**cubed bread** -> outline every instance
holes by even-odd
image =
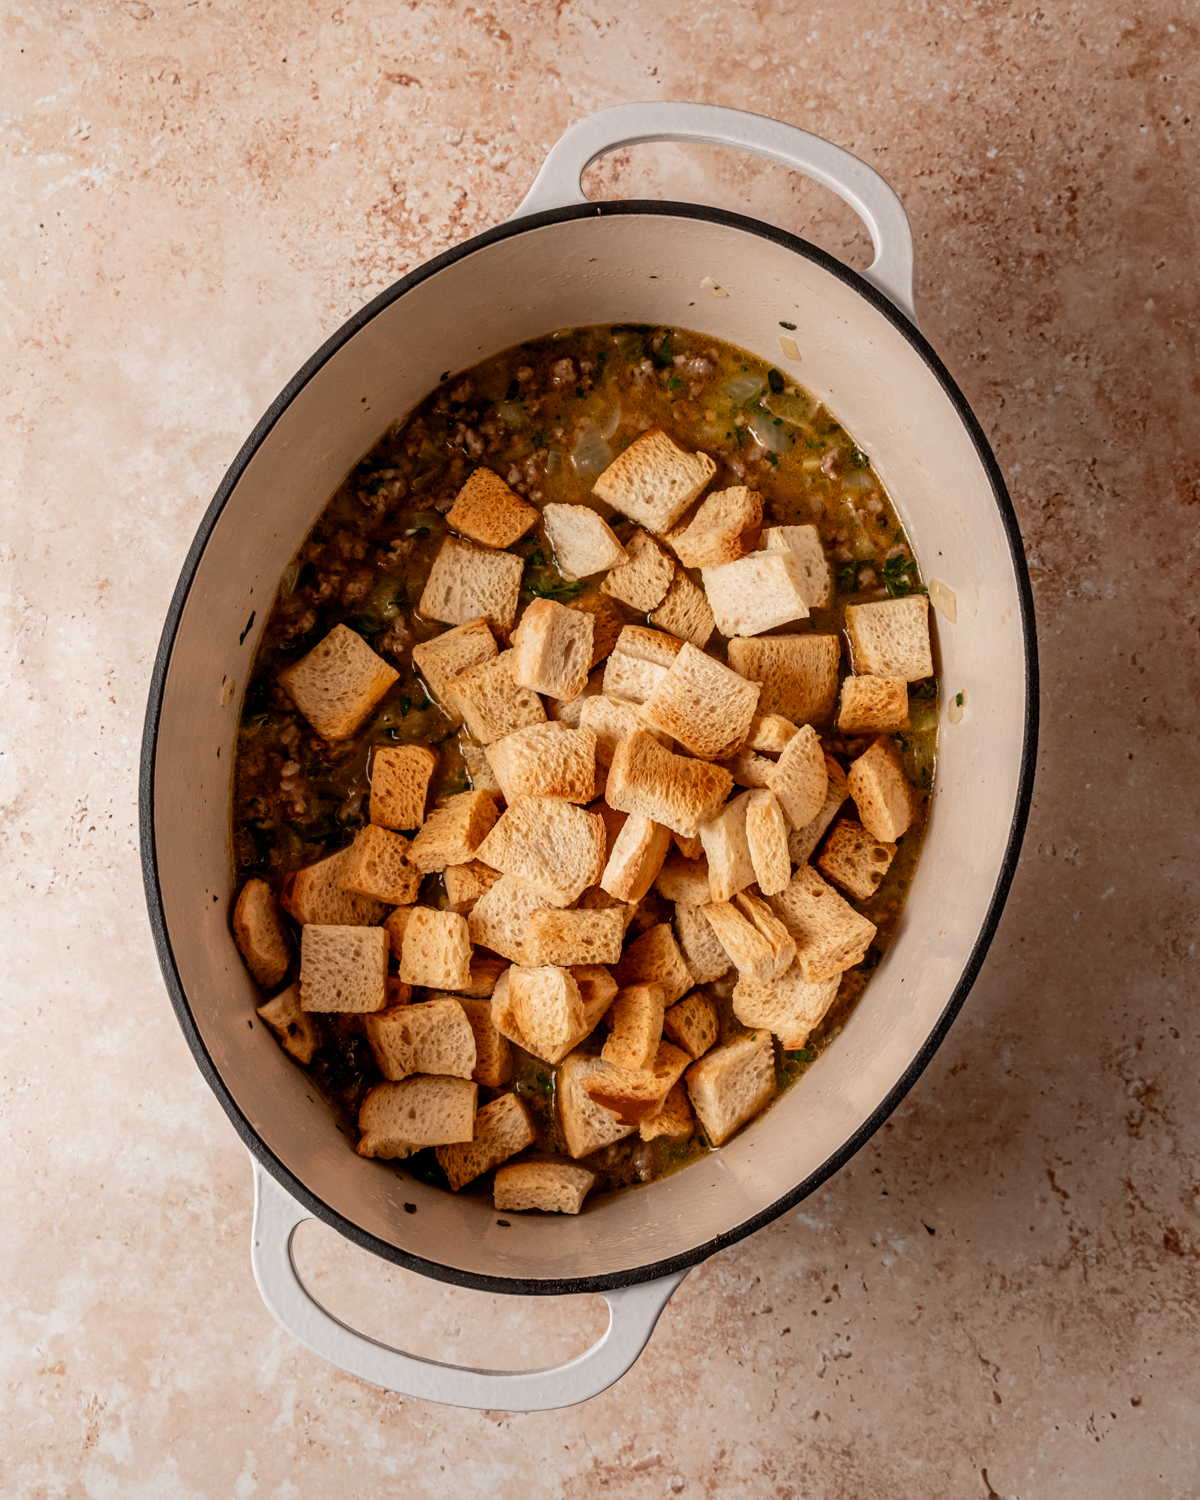
[[[705,905],[711,898],[709,873],[707,859],[702,855],[696,859],[689,859],[679,852],[674,850],[665,861],[654,882],[655,889],[667,900],[684,905]]]
[[[788,844],[788,825],[776,795],[771,790],[756,790],[750,794],[747,804],[745,831],[756,883],[764,895],[776,894],[790,882],[792,867]]]
[[[759,494],[742,485],[710,494],[702,503],[688,524],[671,532],[666,538],[686,568],[715,567],[741,558],[755,547],[761,530],[762,516],[762,500]]]
[[[356,1149],[363,1157],[403,1158],[425,1147],[473,1140],[478,1088],[474,1082],[452,1077],[416,1076],[400,1082],[380,1083],[369,1091],[359,1113],[360,1141]]]
[[[732,639],[728,649],[729,665],[750,680],[761,684],[758,711],[760,715],[776,714],[796,724],[827,722],[831,717],[836,703],[840,642],[838,636],[806,634]]]
[[[823,851],[815,863],[825,877],[859,900],[866,900],[873,896],[887,873],[897,851],[896,844],[877,840],[862,824],[849,819],[839,819],[835,824]]]
[[[529,920],[533,911],[546,907],[546,901],[535,889],[519,879],[505,875],[478,899],[468,917],[469,934],[474,942],[516,963],[523,963],[525,942]]]
[[[452,679],[468,669],[494,659],[498,653],[498,646],[486,619],[477,618],[412,647],[412,659],[433,697],[442,704],[446,704],[446,687]]]
[[[902,598],[846,607],[846,626],[855,672],[859,674],[903,679],[908,682],[918,681],[933,675],[928,615],[928,600],[925,594],[913,594]]]
[[[811,725],[805,723],[791,740],[775,764],[769,780],[769,788],[776,796],[790,828],[797,829],[806,826],[821,810],[828,790],[828,772],[824,753],[818,735]]]
[[[702,570],[702,581],[719,632],[728,637],[751,637],[793,621],[807,618],[809,612],[804,598],[801,569],[790,551],[755,552],[736,561]]]
[[[415,908],[411,905],[397,908],[391,912],[381,926],[388,938],[391,956],[399,963],[402,950],[404,933]]]
[[[450,796],[430,813],[411,845],[407,858],[423,873],[441,872],[448,866],[465,864],[474,859],[478,849],[497,821],[498,811],[494,797],[488,791],[476,790]]]
[[[291,946],[279,907],[267,882],[260,879],[250,879],[243,887],[234,908],[233,927],[235,941],[253,977],[262,988],[269,990],[278,986],[286,975],[291,959]]]
[[[511,650],[459,674],[448,683],[445,690],[447,707],[464,720],[470,735],[484,746],[516,730],[546,721],[546,714],[542,700],[535,691],[517,684],[512,675],[515,651]]]
[[[663,1028],[669,1040],[695,1060],[705,1054],[717,1042],[719,1027],[716,1004],[710,997],[699,991],[693,991],[664,1013]]]
[[[610,655],[605,666],[603,681],[603,692],[606,697],[636,704],[644,703],[667,675],[667,668],[654,662],[631,656],[618,649]]]
[[[415,1005],[409,1004],[387,1009],[366,1018],[367,1037],[383,1077],[390,1081],[398,1081],[415,1074],[440,1075],[471,1079],[476,1066],[477,1056],[474,1033],[462,1006],[456,998],[447,997]]]
[[[625,623],[617,641],[616,649],[629,656],[667,668],[673,666],[683,648],[684,642],[663,631],[632,623]]]
[[[525,962],[531,966],[609,965],[620,960],[625,926],[623,914],[618,906],[603,910],[576,910],[542,909],[533,911],[529,918],[524,946]]]
[[[543,506],[542,523],[560,572],[569,580],[584,578],[621,565],[626,561],[626,550],[604,520],[590,506],[552,503]]]
[[[461,989],[470,984],[471,943],[466,918],[456,913],[419,906],[414,908],[404,933],[400,961],[400,979],[409,984],[451,990]]]
[[[674,915],[674,926],[681,951],[694,983],[699,984],[709,983],[727,974],[733,966],[730,959],[705,914],[706,902],[695,905],[677,904]]]
[[[849,793],[847,777],[840,765],[832,756],[825,756],[828,781],[825,799],[819,812],[813,820],[799,829],[791,831],[788,836],[789,856],[793,865],[802,865],[808,862]]]
[[[499,873],[476,859],[456,865],[447,865],[442,873],[449,909],[463,916],[469,915],[480,897],[503,877]]]
[[[851,763],[847,774],[849,794],[857,807],[862,825],[879,840],[893,843],[906,832],[912,821],[915,802],[913,789],[905,774],[899,753],[888,740],[876,741],[864,754]]]
[[[516,685],[558,699],[574,699],[584,690],[592,663],[593,616],[550,599],[538,598],[529,603],[513,636],[512,673]]]
[[[584,1076],[582,1086],[592,1102],[607,1111],[622,1125],[635,1126],[659,1110],[671,1088],[678,1080],[690,1062],[687,1053],[667,1042],[659,1041],[650,1066],[646,1068],[635,1068],[602,1060],[602,1067]]]
[[[527,967],[515,964],[509,972],[509,1004],[527,1049],[536,1056],[552,1064],[559,1062],[575,1044],[583,1028],[584,1014],[578,986],[568,968],[560,966]]]
[[[611,1112],[594,1103],[583,1085],[595,1073],[609,1067],[597,1056],[589,1056],[574,1052],[565,1059],[558,1070],[556,1096],[563,1133],[569,1154],[576,1159],[587,1156],[631,1134],[635,1126],[619,1123]]]
[[[446,517],[448,525],[463,536],[492,548],[508,548],[523,536],[537,523],[539,512],[525,502],[494,472],[481,466],[471,474],[459,492]]]
[[[342,875],[351,850],[347,847],[284,878],[280,899],[282,907],[300,925],[353,926],[376,926],[387,915],[387,904],[344,891],[341,885]]]
[[[602,594],[618,599],[644,615],[662,603],[670,587],[676,567],[667,552],[645,530],[638,530],[625,546],[625,559],[613,567],[601,585]]]
[[[903,679],[878,676],[848,676],[842,683],[837,722],[838,729],[844,734],[886,733],[907,727],[909,722],[907,682]]]
[[[694,1135],[696,1127],[695,1116],[688,1099],[686,1084],[681,1078],[670,1089],[661,1107],[639,1123],[639,1135],[646,1141],[663,1138],[676,1142],[688,1140]]]
[[[650,731],[636,731],[619,742],[611,764],[605,795],[608,805],[631,814],[638,812],[688,838],[697,835],[700,825],[716,816],[733,786],[731,774],[710,762],[674,754],[662,746]]]
[[[410,843],[403,836],[371,823],[358,830],[342,870],[342,888],[356,895],[370,897],[393,906],[409,905],[416,900],[423,873],[409,860]]]
[[[685,859],[698,860],[703,858],[703,846],[698,834],[687,836],[681,835],[677,830],[673,830],[672,836],[675,846]]]
[[[336,1012],[367,1013],[383,1009],[386,1003],[386,981],[389,946],[387,933],[380,927],[305,925],[301,933],[300,990],[302,1009],[311,1012]]]
[[[831,604],[833,592],[833,576],[817,527],[811,524],[773,527],[765,529],[762,534],[761,547],[766,551],[789,550],[798,565],[803,596],[809,609],[826,608]]]
[[[433,563],[418,606],[419,613],[429,619],[459,625],[484,617],[497,632],[506,633],[516,618],[524,560],[516,554],[483,548],[447,535]]]
[[[507,972],[509,965],[504,959],[473,952],[470,968],[470,983],[456,992],[460,996],[479,998],[488,997],[492,994],[501,974]]]
[[[688,641],[700,650],[706,645],[715,627],[715,618],[705,593],[682,569],[676,569],[674,578],[664,600],[649,616],[652,624],[675,636]]]
[[[602,819],[571,803],[554,797],[526,796],[513,800],[479,848],[478,856],[483,862],[526,883],[543,896],[547,905],[564,907],[573,903],[587,886],[598,883],[605,865],[605,831]]]
[[[610,1033],[600,1053],[605,1061],[629,1069],[647,1069],[652,1068],[662,1036],[665,1005],[663,988],[657,984],[632,984],[618,990],[609,1014]]]
[[[788,886],[781,892],[769,898],[769,904],[796,941],[797,949],[796,961],[805,980],[814,984],[861,962],[876,933],[876,926],[851,907],[809,864],[798,868]]]
[[[572,700],[551,699],[547,707],[548,719],[571,728],[580,728],[583,706],[594,697],[603,695],[603,667],[592,671],[582,692]]]
[[[691,988],[693,981],[671,927],[664,922],[651,927],[626,948],[616,969],[616,978],[620,986],[656,985],[664,989],[664,1004],[672,1004]]]
[[[600,880],[601,887],[619,901],[629,903],[639,902],[651,887],[665,860],[671,845],[671,832],[666,826],[636,813],[627,817],[614,843]],[[616,962],[606,959],[602,962]]]
[[[484,747],[477,745],[462,732],[458,737],[459,748],[465,764],[472,789],[489,791],[498,794],[500,790],[499,784],[486,758]]]
[[[764,981],[774,977],[777,973],[776,954],[770,942],[759,932],[751,921],[728,901],[711,903],[702,910],[730,960],[741,975]]]
[[[284,1049],[301,1064],[309,1064],[321,1043],[319,1025],[302,1009],[299,983],[294,983],[265,1004],[257,1008],[257,1014],[275,1033]]]
[[[606,769],[610,766],[618,743],[630,733],[646,727],[634,703],[602,693],[583,700],[578,727],[591,731],[595,737],[595,756],[598,764]]]
[[[840,972],[816,982],[806,981],[798,965],[793,964],[779,977],[762,982],[741,975],[734,988],[732,1001],[734,1013],[743,1024],[752,1027],[765,1027],[795,1049],[802,1046],[808,1035],[824,1016],[837,995],[841,979]]]
[[[390,830],[410,830],[420,828],[423,821],[429,784],[437,765],[437,754],[429,747],[414,745],[377,748],[371,761],[370,774],[371,787],[369,809],[371,823]]]
[[[580,990],[586,1020],[590,1020],[589,1031],[601,1019],[618,992],[617,983],[606,966],[598,964],[572,965],[572,973]]]
[[[618,607],[594,585],[566,603],[568,608],[587,614],[592,619],[593,627],[591,665],[593,669],[612,652],[625,622],[625,617]],[[595,690],[600,690],[598,681]]]
[[[719,763],[730,772],[736,786],[760,789],[768,787],[770,775],[774,768],[774,761],[743,748],[731,756],[721,758]]]
[[[745,744],[747,750],[766,755],[779,756],[797,732],[797,725],[777,714],[772,713],[758,716],[752,719]]]
[[[642,706],[642,715],[648,724],[677,740],[698,757],[715,761],[735,753],[743,743],[756,709],[759,693],[756,685],[689,643],[684,643],[672,666]]]
[[[515,1094],[508,1093],[479,1108],[475,1117],[473,1141],[436,1147],[435,1155],[446,1176],[452,1191],[456,1192],[462,1187],[534,1143],[536,1135],[525,1106]]]
[[[724,805],[715,817],[700,826],[699,831],[709,870],[709,896],[712,901],[727,902],[735,893],[754,883],[755,873],[746,828],[747,816],[751,793],[745,792]]]
[[[541,795],[581,803],[590,802],[595,797],[596,737],[589,729],[573,729],[558,722],[545,722],[508,734],[487,747],[487,757],[506,800],[510,804],[523,795]]]
[[[587,1193],[596,1181],[595,1174],[583,1168],[559,1161],[528,1161],[500,1167],[495,1176],[493,1198],[495,1208],[506,1212],[535,1211],[562,1213],[576,1215],[580,1212]]]
[[[686,1079],[690,1100],[710,1145],[719,1146],[766,1105],[775,1094],[774,1052],[769,1031],[761,1030],[754,1035],[740,1037],[710,1051],[687,1070]]]
[[[314,730],[325,739],[336,742],[354,735],[400,675],[356,633],[343,624],[336,625],[307,655],[279,675],[279,681]]]
[[[510,981],[512,968],[508,967],[500,977],[490,998],[490,1017],[492,1025],[504,1039],[526,1051],[530,1050],[518,1024],[510,996]]]
[[[774,955],[774,977],[779,977],[793,962],[796,955],[796,943],[787,928],[761,896],[749,891],[743,891],[734,896],[734,905],[741,915],[749,921],[769,945]]]
[[[689,454],[659,429],[650,429],[629,445],[595,481],[593,494],[653,533],[663,534],[674,524],[700,494],[716,472],[716,464],[707,454],[700,452]]]
[[[473,1033],[476,1052],[476,1063],[471,1076],[476,1083],[489,1088],[503,1087],[513,1077],[513,1056],[510,1042],[493,1024],[491,1014],[491,997],[457,997]]]

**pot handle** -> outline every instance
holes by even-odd
[[[285,1331],[320,1357],[352,1375],[393,1392],[457,1407],[523,1412],[553,1410],[577,1404],[601,1393],[625,1374],[644,1349],[665,1306],[687,1272],[603,1293],[610,1310],[609,1326],[599,1341],[577,1358],[559,1367],[529,1371],[491,1371],[450,1365],[396,1350],[348,1327],[319,1304],[301,1281],[292,1252],[292,1240],[298,1225],[315,1216],[297,1202],[253,1157],[255,1196],[251,1257],[255,1280],[266,1307]]]
[[[863,276],[887,297],[914,323],[912,234],[902,202],[883,177],[850,152],[814,134],[756,114],[723,107],[677,102],[626,103],[605,109],[572,125],[552,148],[534,182],[511,219],[588,201],[581,188],[582,173],[598,158],[621,147],[653,141],[679,141],[725,146],[781,163],[825,185],[851,206],[867,226],[875,251],[875,260]]]

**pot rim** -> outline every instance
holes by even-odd
[[[229,467],[206,510],[187,553],[166,616],[151,675],[140,756],[139,797],[140,854],[150,924],[167,992],[196,1063],[250,1154],[311,1214],[359,1247],[397,1265],[439,1281],[486,1292],[526,1295],[600,1293],[661,1278],[690,1268],[757,1231],[797,1205],[837,1172],[880,1128],[925,1070],[966,1000],[992,943],[1015,872],[1031,806],[1039,726],[1039,677],[1033,600],[1019,525],[1001,471],[982,428],[953,377],[922,333],[889,299],[855,271],[805,239],[747,216],[708,206],[665,201],[632,199],[576,205],[532,214],[482,232],[411,271],[352,315],[301,367],[267,409]],[[1025,670],[1024,730],[1017,791],[1007,844],[985,917],[964,968],[942,1013],[903,1075],[851,1137],[816,1169],[769,1206],[738,1225],[681,1254],[618,1272],[574,1278],[511,1278],[464,1271],[410,1253],[360,1228],[313,1194],[268,1148],[231,1096],[199,1032],[175,962],[159,886],[154,826],[155,760],[165,684],[182,613],[211,533],[248,464],[293,400],[336,353],[380,313],[425,280],[477,250],[519,234],[571,220],[611,215],[653,215],[694,219],[745,231],[811,260],[855,290],[895,327],[922,359],[958,413],[984,469],[1009,543],[1019,599]]]

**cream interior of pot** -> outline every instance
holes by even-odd
[[[1018,593],[1008,541],[985,470],[954,406],[918,353],[859,293],[812,260],[740,228],[681,216],[594,216],[533,229],[466,254],[393,302],[329,359],[292,402],[253,456],[214,528],[184,607],[165,685],[156,760],[154,838],[167,929],[179,975],[202,1039],[233,1099],[270,1150],[323,1203],[380,1240],[450,1268],[498,1277],[571,1278],[624,1272],[687,1252],[764,1210],[824,1164],[875,1111],[917,1056],[950,999],[988,913],[1011,829],[1022,754],[1025,672]],[[943,714],[938,778],[927,840],[897,938],[843,1032],[794,1089],[721,1150],[673,1177],[589,1206],[578,1219],[516,1215],[502,1228],[487,1199],[459,1198],[416,1182],[394,1166],[358,1158],[324,1103],[261,1025],[247,1026],[258,998],[231,938],[230,775],[241,694],[281,573],[343,475],[388,427],[451,371],[552,329],[612,321],[681,325],[708,333],[766,357],[821,396],[871,457],[902,517],[924,573],[947,583],[957,598],[957,624],[935,615]],[[801,362],[787,360],[780,343],[782,323],[794,323]],[[947,723],[947,706],[962,691],[966,706],[961,723]],[[253,610],[256,628],[238,640]]]

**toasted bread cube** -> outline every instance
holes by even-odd
[[[703,858],[703,847],[698,835],[684,836],[673,830],[673,841],[677,849],[685,859],[694,860],[699,860]]]
[[[687,525],[670,533],[667,539],[686,568],[715,567],[741,558],[754,548],[761,530],[762,516],[762,498],[755,491],[739,486],[710,494]]]
[[[693,981],[670,926],[664,922],[651,927],[626,948],[616,970],[617,981],[623,987],[638,985],[657,985],[663,988],[665,1004],[672,1004],[691,988]]]
[[[809,525],[770,527],[762,532],[761,548],[768,551],[789,550],[798,565],[803,595],[809,610],[830,607],[833,593],[833,577],[817,526]]]
[[[599,964],[572,965],[572,973],[580,990],[581,999],[585,1009],[585,1019],[591,1018],[591,1030],[608,1009],[618,991],[617,983],[606,966]]]
[[[905,774],[899,754],[891,743],[882,739],[876,741],[866,753],[851,763],[848,773],[848,791],[858,810],[862,824],[880,841],[893,843],[906,832],[911,823],[915,806],[914,792]]]
[[[498,653],[497,643],[485,618],[477,618],[412,647],[413,664],[421,674],[432,696],[443,705],[447,704],[446,689],[451,680],[467,669],[495,659]]]
[[[825,877],[859,900],[866,900],[873,896],[887,873],[897,851],[897,844],[879,841],[861,824],[849,819],[840,819],[834,826],[826,845],[816,864]]]
[[[776,713],[753,717],[745,744],[747,750],[773,756],[780,755],[797,732],[797,725]]]
[[[681,1078],[671,1088],[659,1110],[639,1122],[639,1134],[643,1140],[649,1141],[662,1137],[679,1143],[694,1136],[696,1126],[695,1116],[688,1099],[686,1084]]]
[[[566,607],[587,615],[592,619],[593,626],[591,668],[593,669],[613,651],[625,622],[624,615],[598,588],[589,588],[581,595],[568,601]],[[598,681],[595,690],[600,690]]]
[[[542,523],[560,572],[569,580],[578,580],[621,565],[627,560],[626,550],[598,513],[586,505],[548,504],[542,509]]]
[[[503,1038],[526,1051],[530,1050],[520,1029],[510,995],[510,981],[512,970],[510,966],[501,975],[490,998],[490,1016],[491,1024]]]
[[[595,752],[597,763],[606,770],[610,765],[618,743],[629,734],[646,727],[634,703],[602,694],[584,699],[579,721],[580,728],[589,730],[595,737]]]
[[[685,643],[666,675],[643,705],[642,714],[648,724],[678,741],[698,757],[716,760],[734,754],[745,740],[758,698],[758,687],[691,644]]]
[[[419,906],[415,907],[404,932],[400,961],[400,978],[408,984],[455,990],[470,984],[471,945],[466,918],[456,913]]]
[[[488,745],[486,754],[506,800],[510,803],[525,795],[542,795],[579,803],[589,803],[595,796],[596,740],[591,730],[573,729],[559,723],[547,722],[516,731]]]
[[[824,753],[819,738],[811,725],[805,724],[794,736],[774,766],[769,779],[769,788],[775,795],[790,827],[796,829],[806,826],[821,810],[828,790],[828,772]]]
[[[630,656],[618,649],[610,655],[606,664],[603,680],[603,692],[607,698],[638,704],[645,702],[667,675],[667,668],[652,662]]]
[[[840,641],[836,635],[786,635],[731,640],[728,649],[729,665],[749,680],[761,684],[758,711],[760,715],[777,714],[796,724],[827,722],[832,715],[837,696],[838,668],[840,657]]]
[[[437,754],[425,746],[406,745],[394,747],[382,747],[376,750],[371,762],[370,823],[391,830],[419,829],[423,821],[429,782],[437,766]]]
[[[726,975],[733,966],[731,961],[705,914],[706,902],[695,905],[676,904],[674,918],[674,925],[681,951],[693,982],[697,984],[709,983]]]
[[[802,976],[809,983],[819,982],[861,962],[876,933],[876,927],[847,903],[810,865],[800,866],[785,890],[769,898],[769,904],[796,941],[798,965]]]
[[[746,822],[751,793],[746,791],[721,808],[717,816],[700,826],[699,833],[708,863],[710,900],[726,902],[736,893],[755,881],[755,873],[746,828]]]
[[[448,997],[415,1005],[407,1004],[384,1010],[366,1018],[367,1037],[384,1079],[396,1082],[414,1074],[440,1075],[471,1079],[476,1065],[477,1055],[473,1030],[461,1005],[456,998]]]
[[[546,713],[540,697],[531,689],[518,685],[513,678],[515,651],[509,650],[490,660],[459,674],[446,685],[446,704],[464,721],[471,736],[485,746],[518,729],[546,721]]]
[[[531,966],[607,965],[617,963],[621,956],[625,922],[619,907],[603,910],[571,910],[543,909],[534,911],[530,916],[524,946],[525,962]]]
[[[501,1034],[492,1022],[490,997],[457,997],[473,1033],[476,1051],[476,1063],[471,1076],[476,1083],[489,1088],[501,1087],[510,1081],[513,1075],[513,1055],[509,1040]]]
[[[525,796],[513,800],[479,848],[477,857],[494,868],[525,882],[544,897],[546,904],[563,907],[572,904],[587,886],[597,883],[604,868],[605,834],[603,819],[571,803],[553,797]]]
[[[387,1003],[385,1010],[405,1006],[411,1003],[413,990],[412,986],[400,980],[398,976],[389,973],[386,981]]]
[[[583,691],[591,668],[594,620],[591,614],[569,608],[554,600],[539,598],[529,604],[513,634],[512,673],[515,684],[558,699],[573,699]]]
[[[775,762],[743,748],[730,757],[722,757],[719,762],[723,767],[729,771],[736,785],[756,789],[763,789],[769,787],[769,778],[775,766]]]
[[[347,847],[283,879],[280,900],[283,909],[300,925],[353,926],[376,926],[387,915],[387,904],[343,891],[340,881],[352,850]]]
[[[675,565],[665,550],[644,530],[637,530],[625,546],[625,559],[613,566],[600,586],[603,594],[617,599],[644,614],[661,604],[666,596],[675,572]]]
[[[581,727],[582,712],[585,704],[595,697],[602,695],[603,669],[599,668],[591,673],[582,692],[572,700],[552,699],[547,706],[548,719],[572,729]]]
[[[592,1075],[609,1067],[598,1057],[588,1056],[576,1052],[568,1056],[558,1070],[556,1095],[563,1132],[569,1154],[574,1158],[584,1157],[631,1134],[634,1126],[619,1123],[610,1112],[592,1101],[583,1085]]]
[[[610,1012],[610,1034],[600,1054],[606,1062],[631,1069],[650,1069],[653,1065],[663,1030],[664,992],[659,984],[635,984],[619,989]]]
[[[305,1011],[363,1013],[381,1010],[386,1004],[386,983],[388,952],[388,934],[380,927],[306,925],[301,929],[300,1002]]]
[[[684,905],[705,905],[711,898],[707,859],[702,854],[696,859],[688,858],[676,850],[665,861],[654,882],[655,889],[667,900]]]
[[[551,1064],[559,1062],[575,1044],[584,1024],[584,1014],[579,988],[568,968],[560,966],[527,967],[517,964],[509,971],[509,1005],[529,1051]]]
[[[326,740],[339,741],[355,734],[400,675],[347,626],[338,624],[301,660],[279,674],[279,681],[315,731]]]
[[[524,536],[538,521],[538,511],[526,503],[493,471],[482,467],[473,472],[459,492],[446,517],[448,526],[472,540],[493,548],[507,548]]]
[[[808,862],[849,793],[847,777],[840,765],[832,756],[825,755],[828,783],[826,797],[818,814],[811,822],[788,834],[789,856],[794,865],[802,865]]]
[[[788,825],[776,795],[769,790],[757,790],[749,796],[746,814],[746,837],[756,882],[764,895],[777,894],[790,882],[792,868],[788,844]]]
[[[809,611],[804,599],[802,574],[799,565],[790,551],[782,552],[755,552],[736,561],[702,570],[702,582],[720,634],[731,638],[755,636],[795,620],[807,618]]]
[[[430,813],[411,845],[408,858],[423,873],[443,871],[447,866],[466,864],[475,858],[477,850],[497,821],[498,813],[494,797],[488,791],[478,790],[452,795]]]
[[[674,579],[662,604],[650,614],[651,623],[673,635],[689,642],[700,650],[705,647],[715,627],[715,617],[704,590],[697,586],[682,569],[676,569]]]
[[[699,452],[690,455],[659,429],[649,429],[623,451],[596,480],[592,492],[600,499],[656,534],[666,532],[700,494],[716,472],[716,465],[709,455]]]
[[[473,953],[470,968],[470,983],[456,992],[460,997],[488,998],[493,992],[501,974],[506,972],[509,966],[505,959]]]
[[[500,1167],[495,1176],[493,1198],[495,1209],[508,1212],[537,1211],[577,1215],[581,1210],[585,1197],[596,1180],[594,1172],[559,1161],[530,1161]]]
[[[615,649],[628,656],[647,661],[668,669],[673,666],[683,648],[683,641],[664,631],[626,622],[621,630]]]
[[[363,1157],[403,1158],[424,1147],[472,1141],[474,1131],[478,1086],[466,1080],[452,1077],[417,1076],[398,1082],[383,1082],[370,1090],[360,1110],[358,1124],[362,1135],[356,1151]]]
[[[357,895],[370,897],[394,906],[408,905],[415,901],[423,874],[408,859],[410,844],[403,836],[373,824],[368,824],[357,832],[342,872],[342,888]]]
[[[664,1013],[663,1028],[669,1040],[695,1060],[702,1056],[716,1043],[719,1031],[718,1015],[714,1000],[699,991],[693,991]]]
[[[846,609],[846,626],[856,673],[881,677],[902,678],[908,682],[918,681],[933,675],[928,616],[928,600],[925,594],[913,594],[903,598],[859,605],[849,605]]]
[[[621,1125],[636,1126],[644,1119],[658,1112],[669,1092],[691,1061],[686,1053],[667,1042],[659,1041],[648,1068],[636,1068],[602,1059],[602,1067],[588,1074],[583,1080],[582,1087],[592,1101],[613,1115]]]
[[[469,915],[480,897],[503,877],[499,873],[476,859],[457,865],[447,865],[443,872],[449,910],[464,916]]]
[[[844,734],[885,733],[907,727],[909,722],[907,683],[904,679],[867,676],[850,676],[843,680],[837,722],[838,729]]]
[[[476,1114],[473,1141],[436,1147],[435,1154],[454,1192],[460,1188],[534,1143],[536,1135],[524,1105],[515,1094],[509,1093],[481,1107]]]
[[[710,1051],[687,1070],[686,1079],[690,1100],[710,1144],[719,1146],[766,1105],[775,1093],[774,1053],[769,1031],[762,1030],[749,1037],[743,1036]]]
[[[762,981],[775,977],[777,971],[775,951],[769,941],[758,931],[753,923],[730,903],[726,901],[711,903],[702,910],[718,939],[740,974]]]
[[[486,757],[485,749],[461,734],[458,738],[459,746],[473,790],[481,790],[500,794],[500,785]]]
[[[645,896],[662,866],[671,844],[671,833],[667,827],[639,814],[631,814],[626,819],[616,839],[600,880],[601,887],[620,902],[636,903]],[[602,961],[615,963],[615,959]]]
[[[781,1039],[788,1048],[797,1049],[804,1045],[808,1035],[823,1018],[838,993],[842,974],[836,973],[824,980],[813,982],[806,981],[798,965],[794,964],[780,976],[762,983],[744,976],[740,977],[732,992],[734,1014],[747,1026],[767,1028]]]
[[[793,963],[796,953],[796,942],[786,927],[761,897],[745,890],[734,897],[734,905],[743,917],[750,921],[757,931],[769,943],[774,955],[774,977],[778,977]]]
[[[382,925],[382,930],[387,934],[391,956],[399,962],[402,950],[404,933],[415,907],[411,906],[398,907],[390,913]]]
[[[521,880],[505,875],[479,898],[469,915],[468,922],[470,936],[474,942],[499,954],[515,963],[523,963],[525,942],[529,920],[533,911],[547,907],[547,902],[539,892]]]
[[[652,732],[638,730],[619,741],[610,769],[605,795],[608,805],[631,814],[637,812],[668,827],[687,838],[697,835],[699,827],[717,814],[733,786],[730,773],[706,761],[677,755],[660,745]]]
[[[299,984],[295,983],[257,1009],[257,1014],[276,1034],[283,1048],[300,1063],[307,1065],[321,1044],[320,1032],[316,1022],[302,1009]]]
[[[286,975],[291,959],[291,947],[279,908],[268,884],[260,879],[251,879],[242,887],[233,914],[233,930],[236,943],[252,975],[259,985],[268,990],[277,987]]]
[[[418,606],[419,613],[429,619],[459,625],[484,617],[495,630],[502,633],[510,629],[516,617],[524,560],[518,555],[477,546],[447,535],[434,561]]]

